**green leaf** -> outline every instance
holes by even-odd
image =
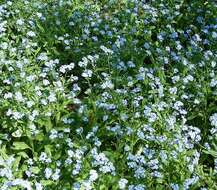
[[[40,171],[41,170],[37,167],[32,167],[31,170],[34,174],[38,174]]]
[[[45,186],[50,185],[54,184],[53,183],[53,181],[49,180],[41,180],[40,183]]]
[[[35,136],[35,140],[39,141],[43,141],[44,138],[44,134],[43,133],[39,133]]]
[[[0,149],[0,157],[4,158],[2,159],[7,159],[8,157],[7,153],[5,152],[7,152],[6,149],[6,145],[3,145]]]
[[[45,147],[44,148],[46,153],[50,156],[52,156],[51,152],[52,150],[52,146],[50,145],[45,145]]]
[[[12,166],[15,171],[19,165],[21,158],[21,156],[20,156],[18,157],[17,157],[13,163],[13,166]]]
[[[36,22],[36,24],[40,31],[44,33],[45,31],[43,27],[44,26],[41,26],[39,22]]]
[[[52,128],[52,124],[49,118],[46,122],[45,126],[46,130],[46,132],[50,132],[50,131]]]
[[[12,148],[16,150],[22,150],[27,149],[31,149],[26,143],[22,142],[15,142],[14,141],[13,146]]]
[[[16,155],[19,155],[24,158],[29,158],[29,156],[24,152],[20,152]]]
[[[8,140],[7,136],[4,134],[0,134],[0,139],[3,140]]]
[[[215,157],[217,157],[217,152],[213,150],[203,150],[204,153],[211,155]]]
[[[102,184],[103,185],[100,185],[99,189],[102,190],[106,190],[107,188],[107,186]]]

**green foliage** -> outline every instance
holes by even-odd
[[[132,190],[155,189],[160,190],[217,189],[217,92],[216,88],[217,84],[217,43],[217,7],[214,1],[164,0],[148,0],[144,1],[130,0],[110,1],[56,0],[18,0],[16,1],[0,1],[0,190],[32,189],[83,190],[95,189],[100,190],[112,190],[127,189]]]

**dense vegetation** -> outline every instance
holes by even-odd
[[[7,1],[0,0],[0,190],[43,190],[116,190],[120,189],[137,190],[199,190],[217,190],[217,5],[215,1],[195,0],[103,0],[99,1],[65,0],[21,0]]]

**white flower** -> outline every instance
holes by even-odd
[[[211,116],[210,116],[209,120],[210,120],[212,126],[217,127],[217,113],[215,113]]]
[[[36,35],[33,31],[29,31],[28,33],[27,31],[27,35],[30,37],[35,37]]]
[[[83,181],[82,183],[82,187],[86,190],[91,190],[92,188],[92,186],[90,182],[88,181]]]
[[[174,96],[177,92],[177,87],[174,87],[169,89],[170,94],[174,94]]]
[[[48,179],[51,177],[52,173],[52,169],[50,168],[46,168],[44,172],[45,172],[45,176],[47,180]]]
[[[41,104],[46,105],[47,105],[47,101],[45,99],[41,99]]]
[[[101,85],[102,89],[107,89],[105,88],[113,89],[114,88],[114,84],[110,81],[112,80],[107,80]]]
[[[41,53],[37,58],[38,60],[43,61],[47,61],[48,59],[48,57],[46,53]]]
[[[8,43],[7,42],[3,42],[2,44],[1,42],[1,48],[5,50],[8,48]]]
[[[7,1],[7,3],[10,7],[12,4],[12,2],[11,1]]]
[[[91,78],[92,76],[92,72],[93,74],[92,70],[87,70],[89,69],[85,70],[82,74],[83,77],[86,78]]]
[[[81,67],[86,67],[88,64],[89,60],[85,57],[83,57],[81,62],[80,60],[78,63],[78,65]]]
[[[46,161],[47,157],[47,154],[44,152],[42,152],[39,158],[40,161]]]
[[[18,19],[16,22],[16,24],[21,26],[21,25],[25,24],[24,23],[22,19]]]
[[[21,137],[22,133],[22,131],[18,129],[17,131],[16,129],[16,131],[12,133],[12,136],[17,137]]]
[[[24,114],[17,112],[13,112],[13,118],[16,120],[21,119],[24,115]]]
[[[52,179],[55,181],[59,179],[60,175],[60,169],[56,169],[54,174],[52,175]]]
[[[38,12],[36,14],[39,18],[42,17],[42,13]]]
[[[51,83],[46,79],[43,80],[43,85],[47,86],[48,85]]]
[[[36,182],[35,184],[36,190],[43,190],[43,187],[40,183]]]
[[[32,190],[31,185],[28,181],[21,179],[15,179],[15,180],[7,182],[8,187],[15,186],[21,186],[27,189],[28,190]]]
[[[216,32],[212,32],[212,36],[213,38],[217,38],[217,33]]]
[[[195,104],[199,104],[201,102],[197,99],[195,99],[194,102]]]
[[[102,45],[101,44],[100,49],[106,53],[107,54],[113,54],[113,51]]]
[[[212,68],[215,68],[216,64],[215,60],[214,62],[213,60],[211,63]]]
[[[22,95],[21,92],[16,92],[15,95],[15,100],[19,101],[17,102],[22,102],[24,100]]]
[[[35,103],[32,101],[27,101],[26,103],[28,108],[31,108]]]
[[[6,116],[11,116],[13,113],[14,112],[10,109],[8,109],[7,113],[6,111]]]
[[[58,137],[58,133],[54,128],[53,130],[52,128],[51,133],[49,137],[50,139],[54,139]]]
[[[217,80],[216,79],[212,79],[210,83],[210,87],[215,87],[217,84]]]
[[[35,78],[35,76],[33,75],[29,75],[31,76],[26,77],[26,80],[30,82],[32,82]]]
[[[80,183],[77,182],[73,184],[73,190],[80,190],[81,188],[81,187]]]
[[[128,180],[124,179],[120,179],[118,183],[119,185],[120,190],[121,189],[125,189],[128,182]]]
[[[90,170],[90,176],[89,180],[92,182],[96,180],[98,178],[98,174],[96,170]]]
[[[9,92],[5,94],[4,95],[4,99],[8,99],[12,98],[13,94]]]
[[[56,100],[55,94],[54,93],[50,93],[50,95],[48,97],[49,102],[55,102]]]

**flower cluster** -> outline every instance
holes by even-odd
[[[59,189],[64,190],[120,189],[133,190],[160,189],[186,190],[191,189],[217,189],[217,73],[217,4],[213,1],[174,1],[168,0],[150,1],[146,0],[92,1],[55,0],[51,1],[35,0],[0,1],[0,190],[26,189],[33,190]]]

